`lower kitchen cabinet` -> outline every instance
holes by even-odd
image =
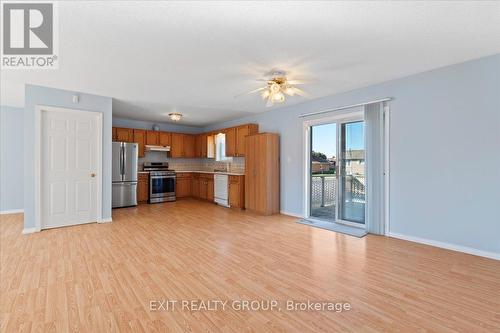
[[[191,196],[191,190],[192,174],[190,173],[177,173],[176,178],[176,197],[179,198],[187,197]]]
[[[138,204],[139,203],[147,203],[149,196],[149,174],[147,173],[139,173],[138,176],[137,197]]]
[[[207,179],[207,200],[213,202],[214,200],[214,179],[212,174],[211,176],[213,177],[209,179]]]
[[[214,200],[214,175],[212,174],[199,174],[199,195],[198,197],[205,200],[212,201]]]
[[[191,183],[191,196],[198,198],[200,197],[200,181],[199,174],[197,173],[193,173]]]
[[[229,203],[230,207],[235,208],[240,208],[240,209],[244,208],[244,176],[230,175],[229,178]]]

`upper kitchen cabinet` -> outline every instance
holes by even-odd
[[[200,157],[205,157],[202,152],[203,148],[202,139],[204,134],[198,134],[196,135],[195,136],[195,146],[194,144],[195,150],[195,157],[202,158]]]
[[[184,157],[184,140],[183,138],[184,134],[178,133],[172,133],[171,136],[171,150],[170,148],[171,157],[174,158]]]
[[[201,148],[200,157],[205,158],[209,157],[208,156],[207,154],[208,148],[208,140],[207,142],[208,135],[206,134],[200,134],[200,144]]]
[[[195,135],[188,134],[184,134],[183,137],[184,156],[182,157],[191,158],[196,157],[195,146]]]
[[[216,150],[215,143],[215,137],[213,133],[210,133],[206,135],[207,142],[206,149],[207,147],[206,156],[208,158],[215,158],[215,148]]]
[[[117,141],[117,129],[116,127],[112,127],[112,140],[113,142]]]
[[[236,128],[236,136],[235,151],[235,155],[233,156],[245,156],[245,137],[249,135],[252,135],[258,133],[258,125],[256,124],[247,124],[237,127]]]
[[[134,142],[133,133],[133,129],[127,128],[116,128],[116,140],[114,141],[121,142]]]
[[[159,132],[159,145],[162,146],[171,146],[172,136],[173,135],[169,132]]]
[[[138,157],[144,157],[145,155],[146,134],[146,130],[137,129],[133,129],[133,142],[139,143],[138,144]]]
[[[195,135],[195,157],[204,158],[210,157],[208,155],[208,134],[204,133],[202,134]]]
[[[158,131],[148,130],[146,133],[146,144],[148,145],[152,145],[156,146],[159,145],[159,133]]]
[[[229,128],[224,131],[225,135],[225,154],[227,157],[231,157],[236,156],[236,128],[232,127],[234,128]]]
[[[258,124],[246,124],[237,127],[229,128],[225,130],[226,138],[225,137],[226,151],[226,156],[236,157],[240,157],[245,156],[245,136],[256,134],[258,131]]]

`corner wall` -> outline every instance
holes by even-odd
[[[395,98],[389,103],[391,116],[390,131],[390,232],[396,236],[444,243],[456,248],[462,247],[500,256],[500,54],[487,57],[323,98],[313,100],[240,119],[205,127],[205,131],[246,123],[258,123],[261,131],[275,132],[281,135],[281,208],[284,213],[303,215],[304,146],[302,131],[303,119],[298,118],[299,114],[323,110],[388,97]]]
[[[0,213],[21,212],[24,206],[23,185],[23,171],[22,166],[24,162],[24,109],[5,106],[0,106]]]
[[[102,219],[111,219],[111,155],[112,147],[111,143],[112,137],[112,98],[46,87],[31,85],[26,85],[25,91],[24,136],[24,229],[35,228],[35,196],[34,192],[35,186],[35,148],[36,140],[34,135],[35,127],[35,107],[38,105],[59,107],[89,111],[99,112],[103,114],[103,133],[102,131],[103,143],[102,151],[103,157],[103,175],[102,194],[103,198],[102,207]],[[79,95],[79,103],[76,104],[72,102],[72,96],[75,94]]]

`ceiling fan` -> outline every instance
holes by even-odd
[[[256,89],[248,92],[245,94],[250,94],[260,92],[261,97],[266,101],[266,106],[269,107],[273,106],[276,103],[283,103],[287,95],[290,96],[296,96],[294,95],[304,96],[306,92],[294,86],[297,85],[304,84],[303,82],[296,80],[290,80],[288,79],[285,71],[276,69],[274,69],[266,74],[267,79],[259,79],[259,81],[264,81],[266,82],[265,86]]]

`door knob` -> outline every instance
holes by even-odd
[[[96,173],[91,173],[90,175],[91,177],[95,177],[96,175]]]

